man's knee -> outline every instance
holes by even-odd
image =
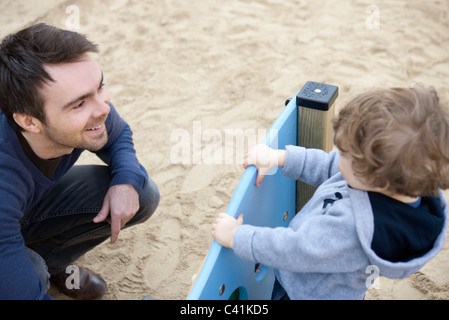
[[[141,190],[139,200],[140,208],[133,220],[134,223],[140,223],[144,222],[150,218],[156,210],[158,206],[160,199],[160,194],[157,186],[153,180],[150,177],[147,182]]]

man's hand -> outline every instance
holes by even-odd
[[[117,185],[110,187],[104,199],[102,208],[92,222],[98,223],[107,220],[111,225],[111,242],[115,243],[118,238],[118,235],[121,229],[128,221],[132,219],[139,209],[139,195],[132,184],[125,184],[121,185]]]
[[[233,238],[236,231],[243,223],[243,214],[239,215],[238,220],[232,217],[225,213],[220,213],[212,227],[212,235],[218,243],[225,247],[232,248],[233,250]]]

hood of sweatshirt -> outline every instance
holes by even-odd
[[[440,233],[431,249],[423,255],[407,261],[394,262],[380,258],[372,248],[371,244],[373,239],[374,229],[374,216],[365,214],[367,204],[370,204],[369,196],[367,192],[349,188],[349,192],[350,198],[353,206],[355,218],[356,230],[362,247],[372,265],[377,267],[381,276],[392,278],[404,278],[409,276],[416,272],[420,269],[441,250],[445,240],[448,217],[448,207],[444,197],[441,191],[439,191],[438,199],[440,200],[444,222]]]

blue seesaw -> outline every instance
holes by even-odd
[[[274,280],[274,271],[270,267],[241,259],[234,254],[233,250],[223,247],[214,240],[192,284],[187,300],[266,300],[271,299]],[[298,185],[295,181],[283,176],[279,167],[274,173],[265,177],[260,187],[255,186],[257,170],[254,166],[250,166],[245,171],[231,199],[226,211],[230,215],[236,218],[239,214],[244,213],[244,223],[258,226],[281,227],[287,227],[299,208],[298,203],[298,196],[307,186]],[[285,107],[270,129],[262,142],[272,148],[283,149],[287,145],[301,145],[308,147],[303,141],[305,135],[302,130],[298,130],[299,126],[313,125],[314,116],[303,111],[309,109],[319,113],[320,121],[328,116],[323,118],[320,114],[330,109],[338,94],[338,87],[314,82],[307,82],[303,88],[297,92],[295,99],[288,99]],[[326,134],[319,132],[320,140]],[[305,122],[297,121],[302,117]]]

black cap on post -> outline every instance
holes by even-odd
[[[338,96],[338,87],[331,85],[308,81],[304,86],[299,92],[296,97],[297,106],[300,106],[323,111],[328,111]]]

